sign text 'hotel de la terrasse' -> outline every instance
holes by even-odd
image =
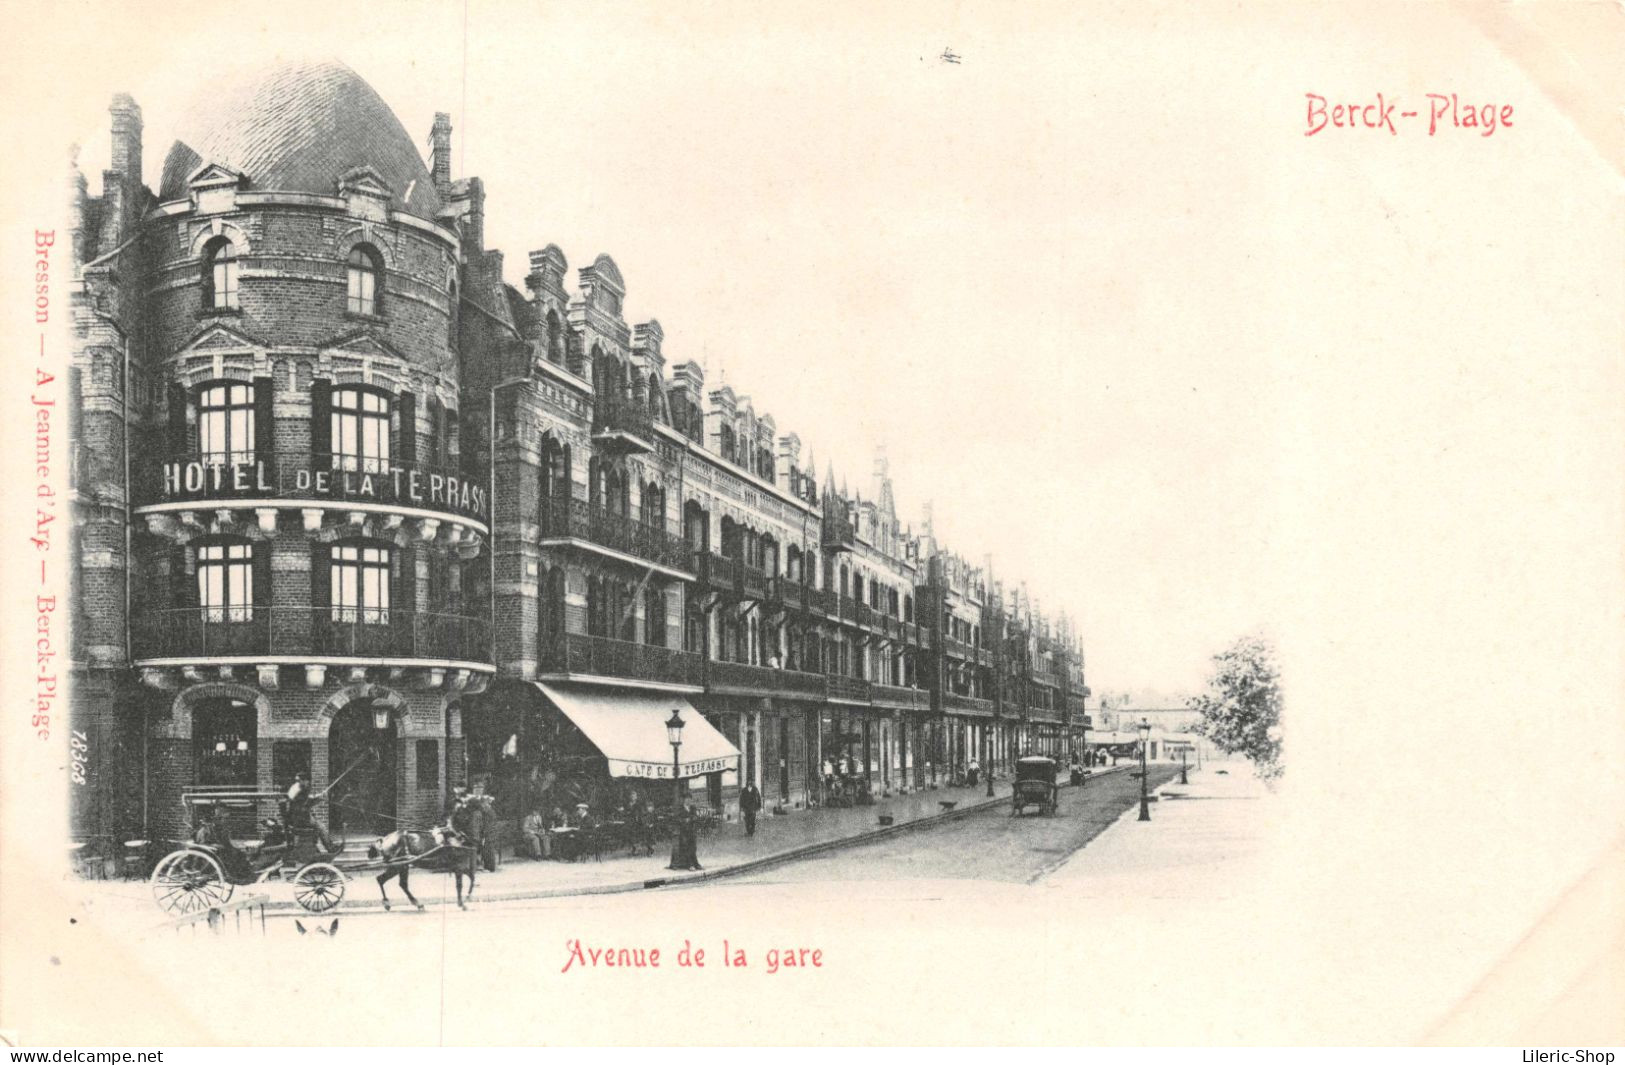
[[[449,512],[481,522],[488,521],[489,503],[485,486],[444,471],[417,468],[413,465],[363,461],[367,468],[356,469],[310,461],[287,461],[279,456],[273,463],[265,460],[168,462],[160,464],[160,494],[164,502],[235,498],[270,498],[292,501],[301,499],[379,504],[403,508],[419,508]]]

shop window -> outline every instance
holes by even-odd
[[[388,398],[374,391],[355,388],[339,388],[331,392],[331,442],[334,468],[349,471],[377,473],[389,472],[390,464],[390,429],[391,405]]]
[[[205,245],[203,256],[203,305],[205,309],[229,309],[238,307],[238,278],[239,262],[234,245],[230,239],[222,236],[214,238]]]
[[[372,316],[379,314],[378,281],[381,271],[378,253],[368,245],[358,244],[351,250],[347,262],[347,310],[352,313]]]
[[[254,787],[256,780],[256,712],[252,704],[234,699],[212,699],[199,702],[194,709],[193,728],[196,782],[208,786]]]
[[[253,545],[245,541],[221,541],[197,546],[197,561],[198,601],[206,621],[216,623],[253,621],[254,578]]]
[[[385,625],[390,623],[390,596],[391,552],[390,548],[365,544],[338,544],[331,547],[331,619],[336,622]]]
[[[418,789],[431,791],[438,790],[440,781],[439,762],[439,742],[434,739],[421,739],[416,742],[415,758],[416,762],[416,781]]]
[[[221,383],[204,387],[198,392],[197,405],[199,448],[204,463],[218,463],[231,465],[253,461],[256,435],[254,385],[234,383]]]

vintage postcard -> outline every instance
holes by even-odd
[[[18,9],[10,22],[4,279],[7,707],[0,735],[0,1034],[11,1047],[546,1045],[1493,1045],[1590,1051],[1625,1040],[1625,719],[1623,709],[1625,9],[1613,4],[899,4],[187,3]]]

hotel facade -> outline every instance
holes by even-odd
[[[438,820],[455,785],[485,788],[509,821],[529,809],[612,801],[630,787],[669,803],[674,791],[730,817],[743,779],[757,782],[769,806],[792,812],[826,802],[934,786],[976,759],[1002,769],[1021,753],[1065,754],[1086,724],[1082,645],[1064,619],[1046,619],[1025,593],[900,522],[883,461],[867,493],[843,491],[831,469],[818,478],[799,436],[664,347],[660,323],[625,321],[626,280],[606,254],[575,271],[554,245],[529,253],[522,288],[506,283],[504,253],[484,245],[485,196],[479,178],[453,178],[451,121],[437,115],[422,154],[385,102],[343,65],[289,66],[225,92],[171,147],[154,188],[142,176],[142,111],[125,95],[112,101],[112,157],[96,198],[74,172],[72,414],[72,727],[84,735],[85,774],[71,785],[74,838],[109,847],[188,835],[186,794],[213,788],[272,794],[308,772],[334,829],[368,832]],[[687,724],[675,756],[663,724],[675,709]]]

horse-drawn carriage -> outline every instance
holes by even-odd
[[[1012,798],[1012,816],[1019,816],[1028,806],[1037,807],[1042,813],[1052,816],[1057,813],[1059,800],[1058,763],[1052,758],[1041,756],[1027,756],[1019,759],[1016,764],[1016,773]]]
[[[410,892],[409,873],[414,866],[455,874],[458,906],[464,906],[463,878],[467,877],[471,896],[480,852],[447,830],[399,830],[369,841],[364,855],[348,850],[341,839],[330,853],[319,848],[315,826],[289,827],[281,793],[204,786],[185,792],[181,798],[194,822],[204,810],[249,810],[257,816],[268,803],[279,814],[258,819],[262,839],[241,849],[226,839],[186,842],[158,862],[149,880],[158,907],[173,915],[184,916],[227,904],[237,886],[274,882],[292,883],[293,900],[308,913],[322,914],[338,906],[354,873],[376,874],[384,909],[391,908],[385,884],[393,878],[418,910],[424,908]]]
[[[336,907],[343,898],[347,877],[335,863],[336,855],[324,853],[318,846],[315,828],[290,829],[282,815],[258,819],[262,839],[242,850],[224,839],[212,842],[186,842],[157,862],[149,881],[157,905],[167,913],[183,916],[226,904],[237,886],[278,881],[293,884],[293,899],[306,911],[318,915]],[[205,810],[211,814],[218,808],[259,812],[264,804],[279,801],[280,794],[228,788],[200,788],[184,793],[182,799],[192,819]]]

